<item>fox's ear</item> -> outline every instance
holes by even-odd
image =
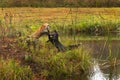
[[[44,23],[43,26],[48,27],[50,25],[48,23]]]
[[[47,23],[45,23],[41,26],[45,26],[43,27],[48,30],[50,27],[51,26]]]

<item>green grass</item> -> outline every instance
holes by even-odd
[[[41,50],[39,54],[33,53],[32,57],[32,61],[34,61],[39,64],[41,64],[42,69],[39,72],[41,75],[45,77],[45,79],[49,80],[53,79],[51,80],[55,80],[58,79],[56,80],[67,79],[72,78],[76,76],[85,75],[83,74],[87,73],[89,66],[90,68],[91,63],[91,59],[90,52],[84,51],[86,50],[82,48],[78,48],[80,49],[77,49],[69,51],[56,53],[53,51],[52,50],[48,51],[47,51],[43,49]]]
[[[58,52],[56,48],[50,43],[41,44],[40,39],[38,43],[36,46],[42,45],[42,47],[40,48],[37,47],[35,50],[32,45],[28,47],[26,46],[25,45],[27,45],[23,42],[24,43],[23,45],[19,43],[20,45],[24,50],[29,48],[28,54],[25,55],[25,61],[31,62],[31,61],[41,66],[40,67],[38,70],[37,70],[40,75],[41,73],[41,76],[44,76],[44,79],[51,80],[51,79],[54,80],[69,79],[69,78],[71,79],[75,77],[76,76],[84,75],[88,70],[91,65],[92,55],[91,57],[91,52],[86,50],[81,44],[81,47],[80,48],[72,49],[74,50],[69,50],[65,52]],[[69,42],[65,44],[66,45],[70,44],[69,43]],[[44,41],[46,39],[45,37]],[[24,48],[23,46],[24,45]]]
[[[32,72],[29,66],[21,66],[19,62],[15,62],[17,61],[11,59],[5,60],[4,60],[0,58],[0,79],[3,80],[32,80],[32,76],[33,78],[32,73]]]

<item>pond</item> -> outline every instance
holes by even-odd
[[[109,66],[107,65],[109,64],[104,65],[103,67],[99,67],[99,65],[97,65],[101,62],[98,60],[102,60],[104,64],[105,59],[106,60],[110,61],[108,60],[109,56],[111,56],[118,59],[116,60],[119,60],[120,58],[120,41],[118,40],[113,40],[109,41],[105,40],[92,40],[90,41],[82,41],[82,42],[86,47],[92,51],[92,54],[95,59],[94,65],[92,69],[91,70],[92,74],[93,73],[91,76],[91,72],[89,77],[90,79],[91,80],[120,80],[120,67],[119,65],[115,66],[112,64]],[[108,66],[108,67],[104,67],[104,66]],[[117,62],[116,64],[118,64]],[[99,61],[96,61],[97,60]]]
[[[82,35],[81,33],[81,37],[79,34],[79,36],[75,36],[74,39],[71,35],[70,38],[72,38],[73,42],[74,40],[76,41],[77,39],[77,43],[81,43],[82,46],[85,47],[86,50],[91,51],[93,58],[94,58],[93,63],[94,63],[92,67],[90,68],[89,73],[86,77],[84,76],[78,79],[79,80],[120,80],[120,43],[119,36],[117,35],[109,36],[111,37],[105,36],[86,36]],[[84,38],[82,37],[84,36]]]

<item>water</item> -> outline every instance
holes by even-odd
[[[85,77],[77,79],[80,80],[120,80],[120,40],[120,35],[115,35],[117,34],[107,37],[109,36],[88,36],[80,34],[80,36],[69,36],[69,37],[74,43],[75,44],[77,40],[77,43],[81,43],[81,44],[86,50],[91,52],[93,57],[94,59],[95,57],[94,63],[91,69],[90,70],[89,74],[87,75],[87,79],[85,79]],[[109,64],[107,64],[101,67],[100,64],[102,64],[106,62],[107,60],[107,62],[109,61],[111,61],[107,58],[111,55],[119,61],[119,62],[115,64],[119,64],[119,65],[113,66],[112,66]],[[61,37],[63,37],[62,35]]]
[[[90,77],[89,75],[89,80],[107,80],[103,72],[101,71],[99,65],[98,67],[98,63],[95,63],[92,69],[91,70]]]
[[[100,59],[105,60],[107,57],[108,59],[108,57],[111,52],[112,56],[118,57],[116,58],[120,59],[120,40],[113,40],[109,41],[105,40],[83,40],[85,41],[81,41],[79,42],[83,44],[82,45],[87,49],[90,50],[95,58],[102,58]]]
[[[90,72],[90,76],[88,76],[88,79],[91,80],[120,80],[120,75],[117,76],[115,75],[111,77],[111,76],[112,75],[103,73],[99,66],[97,62],[95,62],[93,67],[92,68]]]
[[[120,80],[120,69],[120,63],[115,63],[118,64],[119,64],[119,65],[113,66],[109,65],[108,67],[104,67],[108,65],[108,64],[105,65],[101,67],[98,65],[104,63],[107,61],[109,61],[108,58],[108,56],[112,55],[114,57],[120,62],[119,59],[120,61],[120,40],[113,40],[109,41],[103,40],[87,40],[85,41],[80,41],[82,44],[86,49],[86,50],[91,51],[94,58],[95,58],[93,66],[90,70],[90,72],[88,76],[88,80]]]
[[[88,76],[88,80],[120,80],[120,65],[112,66],[109,65],[108,67],[103,67],[107,65],[105,65],[102,67],[101,67],[97,64],[101,64],[108,60],[109,62],[108,57],[108,56],[112,55],[112,56],[117,58],[117,60],[120,60],[120,40],[113,40],[109,41],[105,40],[87,40],[85,41],[80,41],[82,44],[86,49],[91,51],[93,56],[95,59],[93,67],[92,67]]]

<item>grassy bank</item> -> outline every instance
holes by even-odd
[[[0,48],[1,52],[0,57],[0,78],[4,80],[4,79],[11,80],[38,80],[36,79],[43,80],[51,80],[72,79],[78,79],[79,76],[80,78],[88,72],[89,68],[91,65],[91,59],[92,61],[91,53],[90,51],[86,51],[86,50],[81,44],[81,47],[71,50],[69,50],[65,52],[58,52],[57,50],[52,44],[48,43],[41,43],[41,41],[38,41],[38,43],[35,49],[33,45],[28,46],[27,47],[25,42],[16,41],[11,38],[6,38],[3,40],[0,39]],[[70,43],[66,43],[67,45]]]
[[[29,49],[25,47],[24,48],[23,47],[23,44],[22,47],[20,43],[20,47],[22,48],[25,49],[25,48],[29,51],[27,52],[29,53],[25,54],[25,58],[24,58],[26,62],[30,63],[31,66],[31,62],[34,63],[35,63],[36,67],[34,67],[34,71],[35,70],[37,71],[37,75],[39,75],[45,80],[52,80],[50,79],[54,80],[69,79],[76,79],[74,78],[78,79],[76,78],[81,77],[84,75],[88,72],[89,68],[91,65],[91,61],[92,59],[90,51],[86,51],[84,47],[80,46],[82,47],[74,49],[73,50],[69,50],[65,52],[58,52],[54,46],[49,43],[42,45],[43,47],[33,49],[35,48],[31,45],[30,47],[29,45]],[[37,47],[41,44],[39,44],[35,46],[37,46]],[[24,45],[25,46],[25,43]]]
[[[32,80],[33,75],[31,69],[27,66],[21,66],[20,63],[12,59],[9,59],[5,60],[1,58],[0,59],[0,79],[3,80]]]

